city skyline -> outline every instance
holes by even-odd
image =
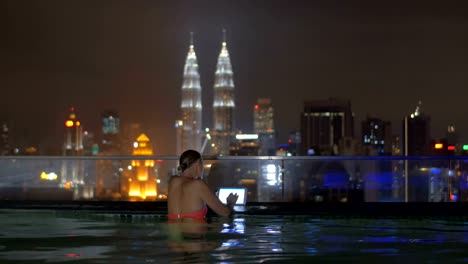
[[[113,109],[120,113],[122,123],[141,123],[154,145],[154,153],[158,155],[175,154],[174,120],[179,119],[183,67],[187,50],[187,35],[193,30],[201,78],[203,111],[203,127],[212,127],[212,106],[214,75],[223,27],[227,29],[227,39],[234,74],[237,129],[253,132],[253,108],[258,98],[272,98],[279,144],[285,142],[290,132],[300,128],[300,115],[304,101],[335,97],[351,101],[356,127],[368,114],[392,122],[393,133],[400,133],[403,117],[413,111],[418,101],[422,99],[422,111],[431,116],[433,138],[444,137],[448,125],[454,124],[462,143],[467,141],[468,128],[462,107],[467,94],[468,53],[464,50],[468,43],[468,13],[465,5],[448,6],[452,2],[420,5],[395,2],[391,8],[368,1],[358,1],[337,3],[296,1],[221,2],[209,1],[142,2],[116,1],[93,3],[70,1],[66,3],[34,1],[30,2],[4,1],[1,5],[7,12],[1,27],[7,35],[0,45],[0,85],[6,98],[0,107],[0,118],[13,122],[17,134],[30,140],[29,144],[55,144],[59,146],[63,143],[63,123],[70,105],[75,107],[85,129],[95,132],[99,131],[100,113],[106,109]],[[355,130],[357,139],[361,131]]]

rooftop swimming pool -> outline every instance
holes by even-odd
[[[337,218],[326,218],[309,215],[256,215],[236,214],[232,218],[208,217],[207,223],[173,224],[168,222],[165,214],[104,212],[79,210],[40,210],[0,209],[0,263],[55,263],[59,262],[80,263],[249,263],[292,262],[297,263],[314,261],[374,263],[402,262],[400,263],[443,262],[448,263],[468,261],[468,222],[426,218],[405,219],[400,217],[376,219],[349,217]]]

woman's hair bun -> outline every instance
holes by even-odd
[[[187,150],[180,156],[179,163],[180,172],[182,172],[201,159],[201,157],[200,153],[194,150]]]

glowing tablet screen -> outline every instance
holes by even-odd
[[[220,188],[218,192],[218,197],[222,203],[226,204],[227,202],[226,200],[230,193],[236,194],[237,192],[238,198],[236,205],[245,205],[247,196],[246,193],[246,188]]]

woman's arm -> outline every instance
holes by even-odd
[[[197,182],[197,188],[196,188],[199,192],[201,199],[214,211],[218,214],[222,216],[229,216],[231,213],[233,209],[235,202],[233,203],[228,203],[228,206],[224,205],[213,193],[209,188],[206,183],[201,180],[200,180],[198,181]]]

